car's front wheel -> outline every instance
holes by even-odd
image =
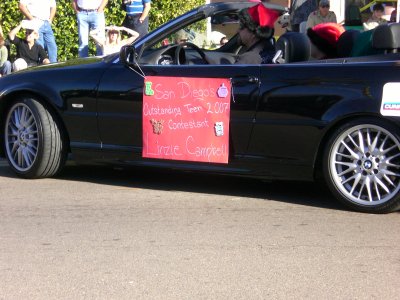
[[[20,176],[27,178],[36,178],[49,177],[54,175],[60,171],[64,164],[66,159],[66,151],[60,129],[57,123],[50,112],[38,101],[28,97],[16,100],[6,114],[4,136],[6,155],[8,161],[12,169]]]
[[[398,128],[389,123],[382,120],[366,118],[349,122],[338,128],[332,136],[327,145],[324,157],[324,174],[328,185],[337,198],[349,207],[358,211],[374,213],[385,213],[394,211],[400,208],[400,133]]]

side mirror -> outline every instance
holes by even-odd
[[[121,48],[119,57],[120,61],[121,62],[126,65],[136,65],[137,63],[137,55],[135,47],[131,45],[126,45]]]

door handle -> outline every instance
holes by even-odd
[[[254,84],[258,84],[259,82],[259,78],[254,76],[238,76],[240,77],[235,77],[231,79],[232,84],[237,86],[244,85],[249,83]]]

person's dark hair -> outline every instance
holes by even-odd
[[[380,3],[378,3],[373,6],[373,11],[384,11],[384,6]]]
[[[396,22],[397,15],[397,11],[398,10],[394,9],[391,14],[390,18],[390,22]]]

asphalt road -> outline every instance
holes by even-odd
[[[125,171],[96,167],[68,166],[58,178],[38,180],[23,180],[14,176],[4,162],[0,160],[0,299],[400,299],[400,213],[381,215],[362,214],[348,211],[335,201],[326,189],[310,183],[266,183],[254,180],[183,173],[146,171],[138,169]]]

